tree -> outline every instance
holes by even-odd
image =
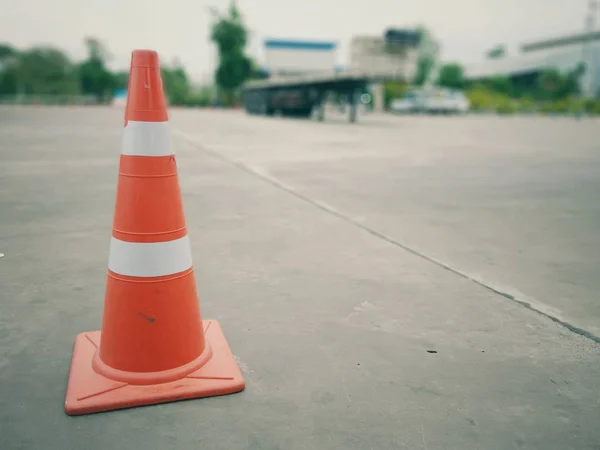
[[[97,38],[91,37],[85,37],[85,43],[88,50],[88,54],[89,58],[103,61],[104,62],[109,60],[111,56],[104,46]]]
[[[438,61],[440,46],[426,27],[421,26],[417,28],[417,32],[419,35],[419,47],[417,61],[417,72],[414,80],[413,81],[415,85],[420,86],[428,82],[435,67]]]
[[[229,101],[232,101],[235,92],[251,74],[252,64],[251,60],[243,53],[247,42],[247,31],[243,22],[241,15],[233,1],[232,2],[227,15],[223,16],[215,15],[218,19],[213,25],[211,31],[211,40],[216,44],[219,55],[219,65],[216,70],[215,77],[217,85],[223,90]]]
[[[565,97],[570,96],[579,95],[581,92],[581,78],[585,73],[586,69],[586,65],[583,63],[579,63],[574,69],[566,74],[563,81],[561,94]]]
[[[542,100],[556,100],[566,98],[570,96],[574,96],[580,93],[580,76],[584,73],[585,67],[580,65],[572,71],[567,73],[562,73],[555,69],[548,69],[541,73],[538,79],[538,93]]]
[[[507,76],[498,75],[491,78],[489,81],[490,86],[492,91],[498,93],[510,96],[514,95],[513,94],[513,85],[511,79]]]
[[[84,94],[94,95],[100,102],[104,101],[107,97],[112,96],[113,91],[117,86],[117,81],[112,73],[106,67],[105,62],[108,56],[106,51],[102,45],[97,39],[88,37],[85,41],[88,51],[88,58],[79,65],[79,73],[81,84],[81,88]]]
[[[4,64],[15,58],[19,53],[19,51],[10,45],[5,43],[0,43],[0,71],[4,66]]]
[[[127,89],[128,87],[129,72],[127,71],[119,71],[114,74],[114,78],[115,86],[118,89]]]
[[[499,59],[505,56],[506,52],[506,48],[503,44],[499,44],[494,47],[488,51],[487,51],[486,55],[488,59]]]
[[[9,44],[0,44],[0,95],[7,95],[16,94],[18,87],[18,74],[17,67],[19,60],[20,52]]]
[[[389,81],[384,84],[384,102],[386,109],[394,99],[402,98],[408,90],[408,86],[405,82],[401,81]]]
[[[190,90],[188,78],[183,67],[177,64],[174,68],[164,67],[161,68],[161,74],[166,95],[168,98],[170,103],[176,105],[181,105],[185,104]]]
[[[245,57],[232,54],[234,55],[224,55],[221,59],[216,75],[217,84],[226,91],[233,92],[247,79],[250,74],[251,64],[249,59]]]
[[[439,72],[438,79],[438,85],[452,89],[462,89],[465,83],[464,78],[464,72],[463,68],[460,64],[454,63],[450,63],[442,66]]]
[[[14,67],[14,73],[18,80],[19,90],[23,93],[29,94],[48,95],[75,95],[79,93],[79,82],[76,70],[74,66],[66,55],[61,51],[57,49],[49,47],[35,47],[21,53]]]

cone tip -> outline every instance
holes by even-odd
[[[131,59],[131,67],[137,67],[158,68],[160,67],[158,54],[155,50],[141,49],[132,51]]]

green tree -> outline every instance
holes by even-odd
[[[115,87],[118,89],[127,89],[128,87],[129,72],[127,71],[118,71],[113,75],[114,77]]]
[[[502,94],[509,96],[512,96],[513,92],[513,85],[511,79],[507,76],[500,75],[492,77],[489,81],[489,85],[492,91],[497,93]]]
[[[581,93],[581,78],[584,74],[586,70],[586,65],[583,63],[579,63],[573,70],[565,74],[562,85],[561,94],[562,97],[576,96]]]
[[[456,63],[444,64],[440,69],[438,77],[438,85],[444,87],[455,89],[462,89],[465,84],[463,67],[459,64]]]
[[[49,95],[77,95],[80,91],[79,86],[79,82],[76,69],[67,56],[60,50],[49,47],[36,47],[21,53],[14,67],[15,73],[18,79],[19,91],[26,94]]]
[[[101,102],[112,96],[114,90],[117,86],[117,81],[115,77],[106,67],[107,52],[99,41],[94,38],[86,38],[85,42],[88,50],[88,58],[79,65],[79,72],[82,92],[85,94],[93,95]]]
[[[438,61],[440,46],[431,33],[426,27],[422,26],[417,28],[417,32],[419,35],[419,47],[417,61],[417,72],[413,81],[415,85],[420,86],[428,82]]]
[[[545,100],[551,100],[556,98],[561,89],[562,77],[558,70],[554,69],[548,69],[541,73],[538,79],[538,86],[540,97]]]
[[[166,67],[161,67],[161,74],[166,95],[170,103],[176,105],[181,105],[185,104],[190,92],[189,81],[184,69],[178,64],[172,68]]]
[[[244,54],[244,50],[247,43],[247,31],[241,15],[234,2],[232,2],[227,15],[217,15],[217,20],[213,25],[211,31],[211,40],[216,44],[219,55],[219,64],[216,70],[215,77],[217,85],[223,90],[227,99],[231,102],[237,90],[249,77],[252,71],[252,61]]]
[[[384,84],[384,103],[386,108],[390,106],[388,105],[395,99],[401,98],[407,93],[408,87],[406,83],[402,81],[389,81]]]
[[[18,68],[20,52],[9,44],[0,44],[0,95],[9,95],[16,94],[18,89],[18,83],[19,79],[18,72]]]
[[[6,63],[18,56],[19,51],[9,44],[5,43],[0,43],[0,71]]]
[[[556,69],[548,69],[542,72],[538,79],[538,96],[543,100],[552,100],[554,101],[572,96],[577,96],[580,92],[580,76],[584,73],[585,67],[580,65],[570,72],[562,73]]]
[[[249,59],[245,57],[233,54],[231,55],[224,55],[221,59],[219,66],[216,73],[216,80],[218,85],[226,92],[233,92],[249,77],[251,68]]]

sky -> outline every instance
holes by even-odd
[[[500,43],[507,45],[509,53],[517,53],[521,43],[583,31],[588,0],[281,0],[236,0],[251,34],[248,53],[262,62],[262,42],[267,38],[279,38],[335,41],[339,44],[338,63],[347,64],[348,43],[354,35],[381,35],[389,27],[411,27],[424,24],[442,44],[442,60],[469,63],[483,59],[486,50]],[[6,41],[20,49],[42,44],[60,47],[75,59],[83,59],[86,53],[83,40],[86,35],[98,38],[113,55],[111,68],[128,69],[130,52],[138,47],[158,50],[162,64],[180,60],[195,81],[206,79],[213,70],[217,55],[208,38],[211,20],[210,7],[226,10],[231,0],[4,0],[0,12],[0,42]]]

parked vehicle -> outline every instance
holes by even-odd
[[[404,114],[412,114],[420,112],[423,110],[425,99],[425,97],[422,91],[409,91],[401,98],[393,100],[390,105],[390,110],[395,113]]]
[[[420,45],[421,33],[411,29],[388,29],[382,38],[358,37],[353,41],[349,67],[343,70],[334,66],[335,61],[334,52],[337,44],[329,42],[274,40],[266,40],[265,50],[270,56],[269,61],[271,76],[261,80],[251,80],[245,83],[242,90],[242,102],[247,113],[253,115],[310,117],[316,115],[318,120],[324,120],[325,110],[325,103],[329,94],[335,93],[346,99],[349,121],[353,122],[357,120],[357,108],[364,101],[358,97],[364,94],[370,84],[391,81],[406,81],[414,76],[417,71],[417,57]]]
[[[406,93],[402,98],[393,100],[390,105],[390,110],[395,113],[402,114],[413,114],[417,113],[436,114],[463,114],[469,111],[470,104],[463,92],[454,90],[444,89],[425,90],[421,89],[419,90],[412,90]]]

